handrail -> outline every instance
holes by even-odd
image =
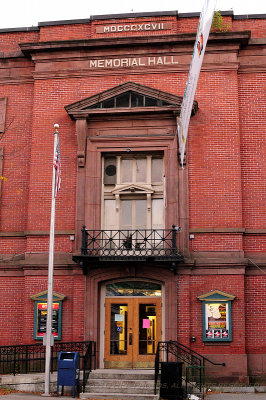
[[[193,353],[200,357],[204,360],[207,361],[213,365],[217,365],[226,366],[226,364],[224,363],[216,363],[212,361],[206,357],[202,355],[194,350],[179,342],[175,341],[168,341],[171,343],[175,343],[179,345],[177,346],[183,347],[189,351],[191,353]]]
[[[155,383],[154,390],[154,394],[156,395],[157,384],[159,373],[159,343],[158,343],[156,352],[155,357],[155,374],[154,385]]]
[[[86,353],[85,353],[83,361],[83,383],[82,385],[83,389],[83,393],[85,390],[86,384],[89,377],[89,375],[92,369],[94,369],[96,366],[96,343],[94,342],[89,342]],[[94,360],[94,364],[93,366],[93,362]]]
[[[189,364],[202,366],[202,359],[199,354],[197,356],[193,354],[192,353],[189,348],[182,348],[182,344],[175,341],[167,341],[165,342],[158,342],[155,359],[155,392],[156,394],[156,390],[159,373],[160,365],[160,353],[164,353],[165,357],[165,361],[168,362],[170,357],[169,354],[170,354],[176,357],[176,359],[180,359],[185,362],[189,362]],[[180,353],[180,348],[184,353],[184,354]]]
[[[44,372],[45,364],[45,346],[41,343],[33,343],[35,344],[3,346],[0,346],[0,374],[11,374],[15,375],[18,373],[26,373]],[[82,363],[83,371],[86,366],[86,371],[88,371],[96,368],[96,343],[91,341],[85,341],[83,342],[56,342],[52,348],[51,357],[51,372],[57,369],[57,364],[58,356],[60,351],[78,351],[83,364]]]
[[[154,391],[155,395],[156,393],[157,384],[159,373],[160,368],[160,364],[162,361],[160,355],[165,351],[165,356],[167,363],[169,360],[169,353],[177,359],[180,359],[188,363],[190,368],[195,368],[200,370],[200,376],[199,381],[200,391],[202,387],[202,383],[204,379],[204,366],[205,362],[209,362],[213,365],[218,365],[225,366],[225,363],[216,363],[185,345],[179,342],[175,341],[168,341],[166,342],[158,342],[157,348],[155,356],[155,364]],[[187,384],[188,377],[187,370],[186,372],[186,388]]]

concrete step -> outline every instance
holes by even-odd
[[[113,393],[81,393],[80,395],[80,399],[87,400],[103,399],[118,400],[159,400],[159,394],[156,395],[152,394],[133,394]]]
[[[104,370],[95,370],[91,372],[85,389],[85,392],[80,395],[81,399],[88,400],[96,399],[125,400],[158,400],[160,394],[154,395],[154,370]]]
[[[91,371],[89,378],[90,379],[109,379],[130,380],[154,380],[154,370],[127,370],[99,369],[100,370],[95,370]]]
[[[111,387],[103,386],[98,386],[100,387],[94,386],[86,386],[86,393],[103,393],[103,392],[107,393],[111,392],[115,393],[134,394],[151,394],[155,393],[153,388],[149,388],[141,387],[142,388],[130,386],[132,387],[117,387],[109,386]]]
[[[118,388],[126,387],[149,388],[153,388],[154,386],[154,381],[152,380],[132,379],[105,379],[101,378],[97,379],[93,378],[90,378],[87,383],[87,386],[90,387],[102,386],[109,387],[120,387]]]

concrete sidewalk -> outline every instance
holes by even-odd
[[[214,394],[207,394],[205,398],[207,400],[261,400],[266,399],[266,393],[216,393]],[[30,394],[22,393],[14,393],[12,394],[4,395],[0,395],[0,398],[4,400],[43,400],[47,399],[47,400],[51,399],[51,400],[55,399],[59,400],[73,400],[73,398],[68,396],[50,397],[46,397],[39,395],[28,393]]]
[[[266,399],[266,394],[264,393],[218,393],[214,394],[207,394],[205,397],[206,400],[259,400]]]
[[[7,400],[43,400],[47,399],[47,400],[51,399],[64,400],[73,400],[73,397],[69,396],[65,396],[53,397],[55,396],[48,397],[34,394],[30,393],[10,393],[12,394],[4,395],[0,395],[0,399]],[[78,399],[77,396],[76,399]]]

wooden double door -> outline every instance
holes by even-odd
[[[161,298],[151,298],[126,297],[122,298],[106,298],[105,303],[105,341],[104,364],[104,368],[153,368],[157,344],[161,339],[162,321]]]

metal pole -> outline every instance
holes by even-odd
[[[46,333],[46,347],[45,370],[45,391],[44,396],[50,396],[50,371],[51,359],[52,331],[53,291],[53,275],[54,253],[54,236],[55,214],[55,174],[56,172],[54,166],[53,168],[52,193],[51,211],[50,228],[49,258],[48,271],[48,281],[47,304],[47,310]],[[58,140],[58,131],[59,125],[55,124],[54,141],[54,152],[53,154],[55,159],[57,142]]]

